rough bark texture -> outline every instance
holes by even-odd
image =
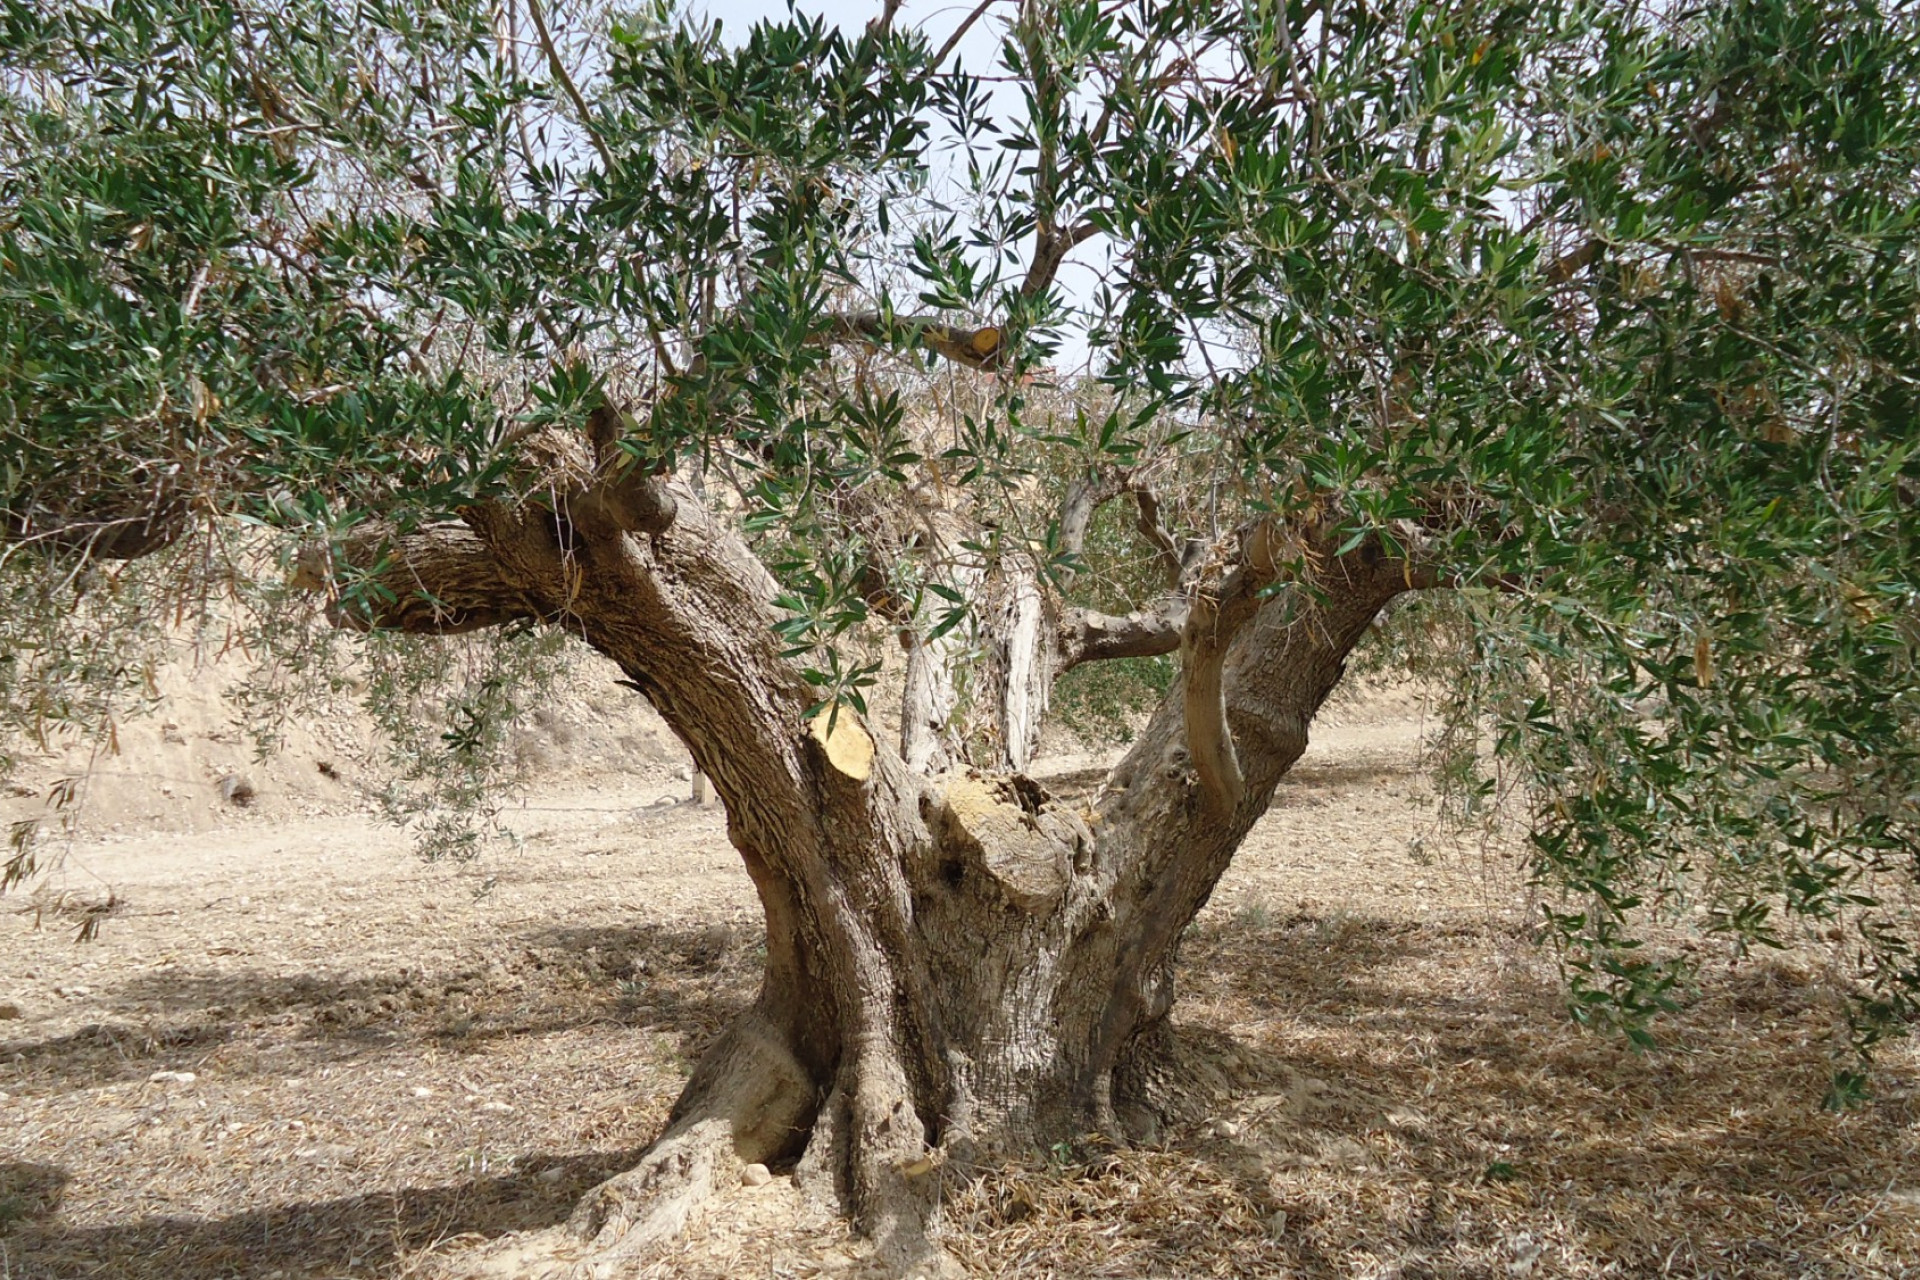
[[[1036,754],[1058,664],[1054,602],[1042,588],[1039,568],[1028,555],[1005,556],[994,573],[985,611],[986,634],[985,693],[992,711],[997,753],[991,762],[997,770],[1025,773]]]
[[[925,773],[872,734],[851,711],[803,724],[813,694],[771,632],[773,583],[737,536],[684,492],[629,493],[613,517],[605,504],[472,510],[463,526],[431,529],[388,544],[384,572],[397,598],[363,623],[451,631],[512,616],[547,619],[614,658],[683,740],[727,807],[730,836],[758,890],[767,921],[767,962],[760,996],[700,1062],[660,1140],[638,1167],[593,1192],[574,1215],[573,1231],[615,1254],[642,1248],[677,1229],[707,1194],[736,1180],[740,1163],[796,1161],[812,1184],[832,1192],[900,1269],[937,1265],[929,1233],[943,1164],[1101,1130],[1123,1138],[1150,1125],[1178,940],[1307,740],[1307,727],[1375,613],[1408,583],[1404,567],[1365,550],[1319,561],[1319,602],[1292,618],[1248,592],[1207,608],[1204,636],[1174,608],[1136,626],[1124,650],[1180,642],[1206,653],[1205,694],[1219,714],[1206,731],[1237,754],[1240,788],[1225,792],[1196,772],[1185,687],[1175,688],[1089,808],[1059,804],[1019,771],[1033,750],[1024,728],[1008,736],[1009,771]],[[1028,696],[1033,730],[1067,638],[1101,635],[1084,617],[1048,618],[1036,581],[1009,576],[996,600],[1007,684]],[[621,522],[667,508],[671,522],[637,533]],[[910,731],[905,755],[924,765]]]

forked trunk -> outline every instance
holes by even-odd
[[[1262,619],[1229,663],[1230,721],[1248,770],[1243,798],[1227,809],[1200,786],[1187,753],[1182,699],[1176,689],[1101,793],[1085,806],[1057,801],[1025,775],[961,772],[920,780],[874,744],[855,719],[801,737],[810,802],[801,822],[739,801],[772,780],[727,776],[722,743],[694,745],[728,797],[733,834],[767,907],[769,963],[762,997],[706,1058],[679,1103],[660,1153],[682,1144],[710,1149],[700,1181],[728,1186],[739,1163],[795,1161],[902,1265],[922,1258],[944,1165],[1041,1148],[1094,1131],[1134,1139],[1157,1121],[1154,1052],[1164,1045],[1177,944],[1284,774],[1306,747],[1308,722],[1340,677],[1341,661],[1396,586],[1385,576],[1291,627]],[[607,1242],[639,1223],[643,1240],[678,1227],[680,1209],[653,1169],[645,1167],[603,1186],[574,1216],[575,1231]]]
[[[1320,601],[1289,621],[1277,604],[1260,608],[1227,646],[1220,683],[1245,782],[1230,803],[1195,775],[1181,690],[1175,688],[1100,792],[1084,805],[1056,800],[1022,773],[916,775],[848,710],[802,723],[814,692],[781,655],[769,622],[770,582],[742,544],[703,512],[689,510],[652,538],[584,536],[552,521],[472,521],[511,591],[615,659],[685,742],[727,807],[730,836],[758,890],[767,921],[767,960],[761,995],[700,1061],[660,1140],[637,1168],[599,1187],[577,1210],[571,1227],[601,1252],[631,1253],[676,1230],[705,1195],[736,1180],[742,1162],[796,1162],[802,1177],[831,1190],[898,1268],[937,1262],[929,1231],[944,1165],[1102,1131],[1123,1139],[1152,1119],[1153,1050],[1164,1042],[1177,942],[1306,742],[1308,725],[1376,611],[1405,586],[1403,568],[1356,553],[1326,566]]]

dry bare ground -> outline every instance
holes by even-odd
[[[449,1275],[511,1233],[553,1228],[594,1181],[630,1163],[659,1126],[691,1062],[755,983],[758,915],[717,809],[689,805],[669,754],[637,746],[616,774],[547,782],[507,818],[523,846],[468,868],[412,860],[403,837],[310,780],[297,797],[238,810],[206,790],[225,764],[196,764],[191,821],[140,802],[76,844],[62,884],[74,897],[8,898],[0,936],[0,1278],[288,1279]],[[1787,959],[1733,970],[1713,956],[1661,1051],[1645,1056],[1568,1024],[1548,967],[1526,942],[1530,918],[1506,854],[1442,838],[1417,762],[1418,704],[1401,695],[1338,710],[1231,871],[1185,947],[1181,1018],[1191,1065],[1187,1112],[1144,1149],[1070,1145],[1000,1169],[948,1177],[950,1248],[978,1276],[1920,1276],[1920,1098],[1911,1048],[1887,1055],[1871,1105],[1841,1116],[1816,1109],[1831,1067],[1832,999],[1817,969]],[[794,1276],[860,1273],[861,1247],[778,1176],[729,1196],[641,1276]],[[73,946],[70,912],[111,886],[119,903],[96,944]],[[1056,791],[1089,785],[1090,759],[1041,770]],[[286,779],[315,769],[295,751]]]

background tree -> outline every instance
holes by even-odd
[[[711,776],[768,919],[763,992],[698,1065],[657,1146],[579,1207],[573,1230],[615,1252],[673,1231],[735,1161],[795,1159],[905,1266],[938,1263],[927,1240],[944,1164],[1088,1133],[1142,1134],[1166,1097],[1175,950],[1377,616],[1403,594],[1443,589],[1453,608],[1456,774],[1470,800],[1494,766],[1525,781],[1532,857],[1579,1015],[1645,1029],[1682,974],[1636,944],[1635,921],[1672,910],[1759,945],[1808,920],[1844,939],[1863,1050],[1913,1009],[1916,258],[1916,14],[1847,0],[1721,0],[1700,6],[1036,0],[1004,11],[999,99],[889,6],[856,36],[798,17],[734,42],[661,6],[603,18],[526,1],[6,4],[0,7],[0,346],[7,712],[17,726],[98,713],[74,694],[126,681],[158,592],[177,602],[263,573],[236,522],[283,534],[288,579],[342,628],[436,634],[523,627],[573,634],[615,660]],[[1053,680],[1092,660],[1178,654],[1179,677],[1089,803],[1062,803],[1024,775]],[[899,744],[876,739],[855,637],[876,626],[901,635],[910,659]],[[1057,397],[1042,370],[1072,321],[1089,332],[1095,380]],[[1148,570],[1105,574],[1087,539],[1124,509]],[[1076,253],[1099,268],[1083,305],[1062,296],[1056,275]],[[936,420],[908,421],[929,381],[944,383]],[[930,165],[952,150],[957,193]],[[7,876],[31,873],[27,832]]]

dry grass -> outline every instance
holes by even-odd
[[[1658,1052],[1645,1056],[1569,1025],[1552,978],[1516,931],[1501,861],[1477,850],[1436,858],[1408,737],[1366,731],[1307,761],[1237,864],[1184,951],[1180,1016],[1188,1069],[1183,1121],[1139,1150],[1065,1149],[949,1185],[949,1246],[977,1277],[1920,1276],[1920,1098],[1911,1046],[1887,1054],[1871,1105],[1841,1116],[1822,1112],[1832,1016],[1816,970],[1787,959],[1738,971],[1711,964]],[[653,795],[592,796],[601,809],[549,809],[490,897],[472,902],[454,880],[330,829],[331,845],[265,827],[230,848],[88,855],[129,904],[90,951],[25,916],[0,917],[25,1016],[0,1024],[0,1103],[0,1280],[321,1280],[442,1275],[475,1245],[562,1222],[588,1185],[631,1162],[659,1125],[694,1055],[752,989],[757,960],[748,889],[712,812],[643,809]],[[669,1253],[628,1277],[806,1276],[858,1272],[861,1252],[777,1181],[731,1198]]]
[[[1557,1276],[1892,1277],[1920,1274],[1920,1108],[1910,1051],[1886,1065],[1874,1104],[1840,1116],[1816,1109],[1830,1073],[1830,1011],[1805,972],[1783,964],[1712,976],[1665,1030],[1672,1048],[1644,1055],[1571,1026],[1546,977],[1502,957],[1514,940],[1478,927],[1387,919],[1298,915],[1261,929],[1226,923],[1197,935],[1187,950],[1188,1036],[1207,1043],[1226,1083],[1195,1101],[1213,1117],[1187,1126],[1154,1150],[1080,1152],[979,1178],[955,1198],[956,1246],[976,1274],[999,1276]]]
[[[289,1280],[414,1274],[426,1255],[467,1242],[560,1223],[589,1186],[631,1164],[660,1125],[690,1061],[750,994],[757,964],[750,942],[728,930],[607,928],[539,931],[511,941],[504,959],[474,968],[281,981],[171,976],[161,981],[169,1009],[136,1021],[96,1022],[45,1043],[5,1045],[8,1131],[0,1141],[0,1276],[12,1280],[88,1276],[160,1280],[239,1276]],[[186,1070],[192,1081],[154,1077]]]

